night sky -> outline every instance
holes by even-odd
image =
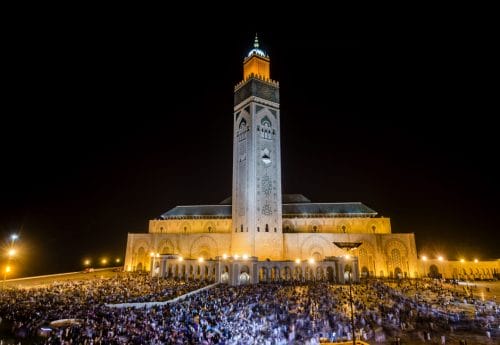
[[[137,35],[117,31],[65,33],[63,29],[54,35],[34,35],[10,52],[17,76],[9,86],[1,124],[0,234],[7,245],[10,232],[20,232],[16,276],[80,270],[83,258],[124,258],[127,232],[147,232],[148,221],[177,205],[218,203],[232,193],[232,130],[233,86],[242,79],[242,60],[251,47],[255,31],[200,35]],[[261,47],[271,56],[271,77],[281,83],[281,116],[282,181],[284,193],[301,193],[317,202],[361,201],[392,221],[392,232],[415,232],[419,253],[432,257],[441,254],[448,258],[499,258],[498,241],[499,182],[497,130],[487,116],[497,116],[489,106],[494,91],[487,86],[493,48],[482,43],[435,41],[348,41],[325,37],[260,31]]]

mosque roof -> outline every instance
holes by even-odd
[[[282,212],[284,218],[307,217],[373,217],[378,213],[360,202],[328,203],[313,203],[301,194],[283,195],[283,207]],[[231,198],[223,200],[224,204],[214,205],[201,205],[177,206],[161,215],[160,219],[189,218],[231,218],[232,214]],[[295,202],[284,202],[287,201],[297,201]],[[296,202],[305,200],[305,202]]]
[[[303,203],[283,204],[283,208],[282,212],[284,217],[287,216],[297,217],[304,216],[336,216],[340,217],[345,216],[376,216],[377,212],[360,202],[327,203],[310,203]]]

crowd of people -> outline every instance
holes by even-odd
[[[42,326],[56,319],[71,319],[76,321],[62,327],[52,327],[45,337],[37,338],[41,344],[264,344],[317,344],[322,337],[333,341],[351,338],[352,330],[348,286],[334,285],[327,282],[285,282],[232,287],[221,284],[188,296],[176,302],[147,308],[111,308],[106,303],[167,300],[200,288],[210,282],[159,279],[137,274],[125,274],[120,277],[54,284],[48,287],[28,290],[8,289],[0,293],[0,315],[17,337],[35,338]],[[372,343],[386,343],[400,336],[411,336],[424,342],[441,340],[454,332],[466,329],[470,332],[488,332],[492,339],[499,339],[500,309],[496,303],[470,298],[437,284],[427,282],[425,286],[410,280],[396,283],[372,280],[353,285],[354,324],[357,337]]]

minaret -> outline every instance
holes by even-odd
[[[261,260],[269,259],[278,260],[283,259],[282,211],[281,188],[280,133],[279,83],[270,79],[270,58],[259,47],[259,42],[256,34],[253,48],[243,62],[243,80],[235,86],[234,101],[233,176],[232,205],[232,220],[233,224],[231,250],[232,254],[256,256]]]

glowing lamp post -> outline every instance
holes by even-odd
[[[5,283],[7,276],[7,274],[11,272],[11,269],[10,262],[12,258],[16,253],[16,251],[14,248],[10,248],[7,253],[8,259],[7,264],[4,271],[3,283],[2,286],[5,287]]]
[[[352,275],[353,265],[351,265],[351,269],[349,272],[348,278],[349,282],[349,296],[351,313],[351,317],[352,337],[353,345],[356,345],[355,327],[354,316],[353,304],[352,289],[352,284],[351,280]],[[359,247],[362,243],[363,242],[333,242],[338,248],[350,251]],[[347,253],[346,258],[350,258],[349,253],[348,255]]]
[[[426,276],[426,261],[428,260],[427,256],[423,255],[425,256],[422,256],[423,266],[424,279]]]

